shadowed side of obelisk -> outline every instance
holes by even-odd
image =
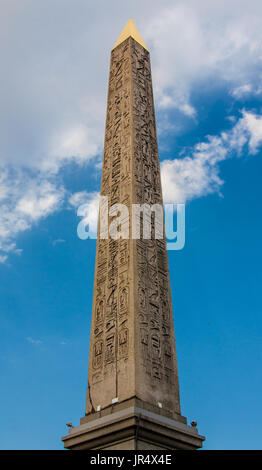
[[[151,240],[144,239],[142,230],[140,240],[134,241],[134,261],[135,325],[136,387],[136,395],[147,403],[162,406],[162,412],[171,417],[178,417],[180,410],[179,390],[171,295],[166,243],[164,229],[158,240],[156,236],[156,226],[153,215],[155,211],[151,211]],[[153,208],[156,204],[161,207],[163,216],[163,205],[155,117],[149,52],[135,40],[131,39],[132,82],[133,146],[133,151],[132,155],[134,172],[133,177],[133,202]]]

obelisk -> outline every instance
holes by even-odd
[[[144,207],[151,207],[156,204],[163,207],[149,51],[133,22],[129,20],[111,53],[101,190],[101,196],[105,196],[109,209],[116,204],[126,205],[129,216],[125,221],[127,229],[124,236],[107,238],[102,231],[101,205],[97,244],[89,363],[86,414],[80,421],[80,426],[70,428],[68,436],[63,438],[65,447],[75,449],[195,449],[201,446],[204,438],[198,434],[196,427],[188,426],[186,418],[181,415],[177,364],[166,240],[155,236],[156,220],[152,215],[152,236],[145,239],[142,231],[136,239],[132,238],[132,208],[134,204]],[[113,221],[119,211],[115,210],[109,216],[106,226]]]

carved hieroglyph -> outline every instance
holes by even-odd
[[[86,414],[96,410],[99,405],[103,408],[110,405],[117,396],[119,402],[135,396],[143,401],[156,406],[158,402],[162,403],[163,409],[172,414],[180,414],[179,393],[177,366],[167,253],[165,239],[138,240],[126,239],[100,239],[98,229],[90,352]],[[143,204],[162,203],[162,196],[149,52],[133,38],[129,37],[112,50],[108,94],[101,195],[108,196],[109,207],[116,203],[125,204],[131,210],[132,203]]]

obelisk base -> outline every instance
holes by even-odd
[[[62,438],[65,448],[75,450],[164,450],[173,449],[194,450],[202,447],[202,443],[205,439],[203,436],[199,435],[196,427],[187,426],[185,418],[181,417],[177,420],[162,415],[137,406],[129,402],[127,407],[123,409],[119,409],[119,405],[110,407],[109,413],[102,416],[100,411],[81,419],[81,423],[79,426],[70,428],[68,435]]]

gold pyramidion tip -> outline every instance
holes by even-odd
[[[131,37],[135,40],[147,50],[148,50],[143,40],[134,23],[132,19],[130,18],[121,33],[113,48],[114,49],[115,48],[125,40],[130,37]]]

